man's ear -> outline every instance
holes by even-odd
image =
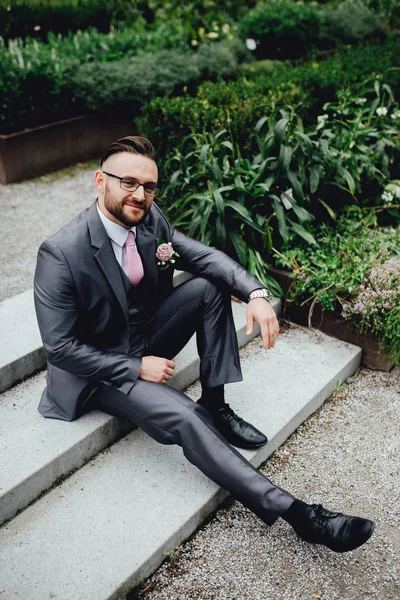
[[[104,194],[105,186],[104,176],[101,170],[96,170],[95,174],[94,175],[94,179],[95,185],[100,194]]]

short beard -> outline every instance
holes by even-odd
[[[150,210],[151,206],[147,206],[142,202],[132,202],[136,205],[143,210],[143,216],[139,219],[129,219],[123,211],[124,206],[126,202],[117,200],[109,191],[107,185],[106,187],[104,197],[104,204],[109,213],[113,215],[118,221],[122,223],[128,228],[138,225],[144,221],[148,214]]]

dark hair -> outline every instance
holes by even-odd
[[[105,152],[101,160],[101,166],[111,155],[123,152],[128,152],[145,156],[153,160],[154,160],[155,154],[153,146],[150,141],[145,138],[138,136],[126,136],[112,143]]]

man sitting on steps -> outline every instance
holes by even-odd
[[[216,483],[226,489],[267,524],[272,525],[279,516],[285,519],[302,539],[343,553],[364,544],[372,534],[374,525],[371,520],[330,512],[321,506],[306,504],[275,485],[247,461],[232,445],[242,448],[257,448],[267,443],[266,436],[234,413],[224,399],[224,384],[242,380],[237,342],[230,301],[231,293],[247,303],[247,335],[252,332],[254,321],[260,324],[263,347],[267,350],[273,348],[279,331],[277,320],[266,289],[234,261],[221,252],[189,238],[174,229],[153,201],[157,191],[158,172],[151,143],[142,137],[126,137],[115,142],[108,148],[94,177],[99,199],[40,246],[35,277],[35,302],[38,321],[48,362],[47,385],[38,408],[44,417],[73,420],[93,407],[132,421],[161,444],[180,444],[187,459]],[[173,359],[190,339],[194,332],[196,336],[200,362],[201,397],[196,404],[184,394],[167,385],[176,368]],[[172,283],[173,266],[176,259],[181,269],[196,276],[174,289]]]

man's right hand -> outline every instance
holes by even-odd
[[[146,356],[142,358],[142,367],[139,374],[139,378],[146,381],[160,383],[167,383],[174,373],[175,365],[174,361],[159,357],[153,356]]]

